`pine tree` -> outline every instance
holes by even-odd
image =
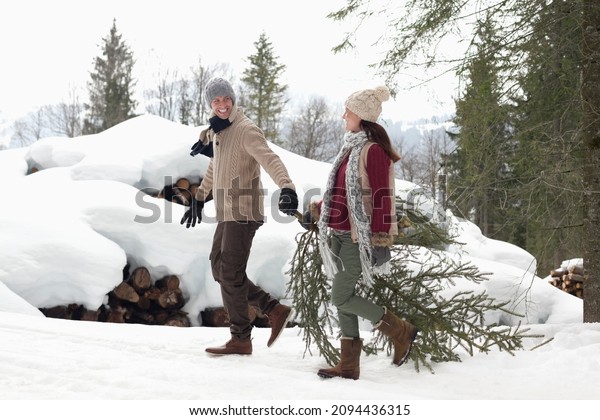
[[[446,245],[454,243],[445,230],[413,210],[405,215],[412,220],[409,235],[399,237],[393,249],[392,269],[390,275],[376,276],[373,287],[357,287],[357,294],[371,300],[408,320],[419,328],[420,332],[411,352],[411,358],[417,370],[424,367],[433,372],[433,363],[461,360],[460,350],[464,350],[471,356],[478,352],[489,352],[493,347],[509,353],[523,348],[523,339],[532,336],[519,326],[511,327],[486,323],[486,315],[500,312],[512,316],[521,316],[510,310],[510,302],[498,302],[483,292],[477,293],[464,286],[456,287],[458,281],[476,284],[487,281],[486,273],[482,273],[473,265],[445,257],[443,251]],[[325,276],[320,255],[316,228],[297,235],[298,248],[291,262],[288,296],[292,299],[303,334],[305,353],[311,354],[315,346],[329,364],[334,365],[340,359],[336,344],[338,337],[337,331],[337,312],[330,302],[331,284]],[[381,351],[392,352],[392,344],[379,333],[370,343],[365,344],[364,349],[367,354],[376,354]],[[415,261],[422,261],[415,270]]]
[[[485,236],[503,240],[508,239],[505,226],[512,227],[507,217],[507,211],[511,206],[506,204],[507,179],[510,165],[512,143],[509,130],[508,107],[502,105],[498,60],[489,45],[494,45],[495,30],[492,21],[488,20],[480,26],[474,46],[476,50],[465,71],[468,79],[464,94],[456,102],[456,115],[453,120],[460,132],[454,137],[458,146],[455,158],[448,163],[449,181],[448,202],[454,212],[478,225]]]
[[[137,105],[133,97],[135,82],[131,75],[134,63],[133,54],[128,46],[122,39],[122,35],[118,33],[115,19],[108,36],[103,38],[102,57],[98,56],[94,60],[94,70],[90,74],[91,81],[88,81],[89,103],[85,105],[87,116],[84,121],[83,134],[91,134],[101,132],[134,116],[135,109]]]
[[[581,117],[580,93],[581,51],[577,46],[581,44],[582,34],[574,2],[562,0],[550,3],[532,21],[533,32],[530,39],[524,46],[527,53],[523,74],[519,79],[520,95],[513,95],[514,107],[514,138],[518,148],[514,166],[515,177],[519,180],[517,196],[523,227],[523,243],[516,243],[535,255],[541,271],[547,273],[552,269],[559,267],[563,260],[583,254],[582,237],[583,198],[582,189],[582,140],[580,131]]]
[[[271,43],[264,32],[259,38],[254,44],[256,48],[256,53],[248,57],[250,66],[244,70],[242,80],[247,87],[244,107],[247,114],[263,131],[267,139],[276,143],[280,143],[278,138],[280,119],[287,101],[285,97],[287,86],[278,82],[286,66],[278,62],[278,57],[274,55],[274,51]]]
[[[600,322],[600,247],[598,243],[600,236],[600,219],[599,215],[600,203],[600,68],[600,8],[596,0],[582,0],[582,8],[581,12],[583,33],[582,42],[582,71],[581,75],[582,85],[581,91],[582,109],[583,164],[584,200],[584,240],[586,244],[584,252],[584,266],[588,273],[584,285],[584,322]]]

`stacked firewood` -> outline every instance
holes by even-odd
[[[583,299],[583,287],[585,272],[581,260],[576,260],[576,261],[561,265],[561,267],[550,271],[551,278],[550,284],[568,293]]]
[[[48,317],[67,319],[120,323],[140,323],[144,324],[189,327],[191,323],[187,313],[181,310],[185,303],[178,276],[170,275],[153,282],[149,272],[146,267],[138,267],[108,294],[108,305],[101,305],[97,310],[90,310],[80,305],[75,304],[39,309]]]
[[[65,305],[46,308],[40,308],[40,310],[46,317],[72,320],[76,320],[99,321],[103,322],[107,321],[108,315],[108,310],[106,306],[102,305],[96,310],[90,310],[79,304],[68,304],[70,305]]]
[[[195,194],[201,180],[201,179],[197,182],[192,182],[187,178],[183,177],[178,179],[173,185],[167,185],[158,193],[157,198],[163,198],[172,202],[184,205],[189,205],[191,199]]]
[[[154,325],[191,326],[190,322],[186,312],[181,310],[185,303],[178,276],[170,275],[157,280],[153,284],[149,271],[144,267],[137,267],[131,274],[128,279],[123,281],[108,294],[108,304],[111,308],[112,320],[109,316],[109,322],[117,322],[140,323]]]
[[[227,310],[223,307],[214,307],[210,308],[207,308],[200,313],[200,318],[203,326],[210,327],[229,327],[230,323]],[[249,305],[248,310],[250,320],[252,324],[257,327],[271,327],[268,318],[261,312],[259,308]]]

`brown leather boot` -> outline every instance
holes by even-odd
[[[405,363],[408,359],[413,342],[414,341],[419,330],[415,326],[408,322],[401,319],[392,313],[385,308],[385,312],[383,317],[379,323],[374,327],[390,338],[394,347],[393,364],[399,366]]]
[[[317,373],[321,378],[328,378],[339,377],[357,380],[360,374],[360,359],[362,348],[362,344],[363,340],[359,338],[345,337],[341,337],[341,354],[339,363],[335,366],[331,368],[320,369]]]
[[[288,322],[292,318],[293,314],[293,309],[285,305],[278,303],[267,315],[268,319],[271,326],[271,335],[268,341],[267,345],[268,347],[272,346],[282,333]]]
[[[240,339],[233,336],[229,341],[222,346],[216,347],[210,347],[205,349],[205,351],[211,354],[216,355],[229,355],[233,354],[242,355],[248,355],[252,354],[252,343],[250,338],[246,339]]]

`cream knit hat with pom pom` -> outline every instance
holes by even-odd
[[[382,111],[382,102],[387,101],[390,97],[389,89],[385,86],[379,86],[374,89],[368,89],[355,92],[348,97],[345,103],[345,107],[365,121],[376,122]]]

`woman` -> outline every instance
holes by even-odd
[[[381,113],[381,103],[389,99],[390,93],[386,86],[374,88],[355,92],[346,99],[344,118],[346,125],[344,144],[334,162],[329,177],[323,201],[317,205],[311,206],[311,217],[318,222],[320,248],[327,276],[332,280],[331,298],[338,311],[339,325],[341,332],[341,360],[336,366],[319,370],[318,375],[324,378],[340,377],[358,380],[360,372],[359,363],[362,346],[359,330],[358,316],[371,321],[375,328],[391,339],[394,348],[393,363],[400,367],[407,359],[418,330],[414,325],[399,318],[388,310],[356,294],[355,289],[360,277],[367,284],[371,283],[374,271],[389,268],[389,249],[397,232],[395,208],[394,163],[401,158],[393,149],[388,135],[384,128],[376,122]]]

